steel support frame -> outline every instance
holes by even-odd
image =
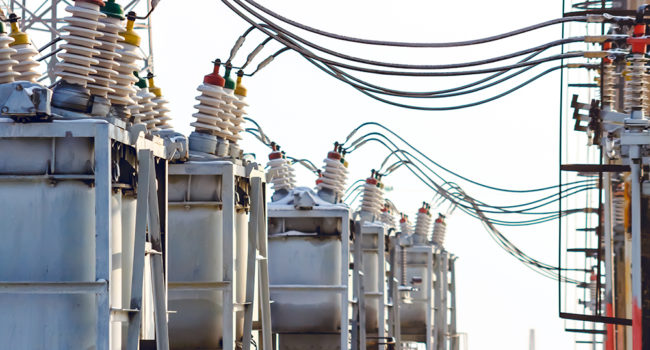
[[[258,286],[260,299],[258,304],[262,318],[262,342],[258,346],[262,349],[272,349],[270,306],[267,252],[268,250],[265,196],[265,174],[251,165],[247,167],[227,161],[191,161],[185,163],[172,165],[169,170],[169,175],[210,175],[221,176],[222,180],[221,200],[223,215],[222,231],[223,237],[223,280],[210,283],[175,283],[170,287],[174,290],[222,290],[222,304],[223,350],[235,350],[237,346],[236,329],[236,308],[237,302],[234,287],[235,279],[236,223],[235,198],[235,178],[240,177],[249,178],[251,183],[251,219],[258,218],[249,222],[249,239],[247,271],[247,282],[244,328],[244,338],[241,343],[244,350],[249,349],[251,342],[253,323],[254,287]],[[255,284],[255,268],[257,264],[259,282]]]
[[[362,245],[363,252],[377,253],[377,265],[378,269],[377,292],[373,293],[365,291],[363,296],[366,300],[379,299],[378,310],[378,326],[377,339],[379,344],[377,348],[381,350],[385,349],[386,337],[386,308],[387,302],[386,283],[386,268],[385,241],[386,226],[375,224],[363,224],[361,228],[360,238],[362,243],[367,242],[373,242],[373,239],[367,240],[363,238],[367,236],[376,236],[376,246],[372,246]],[[366,327],[366,324],[368,316],[366,312],[365,321],[361,326]]]
[[[342,222],[341,243],[341,279],[340,284],[335,286],[313,285],[269,285],[270,290],[292,289],[295,290],[336,290],[340,295],[341,308],[340,329],[340,349],[348,349],[350,320],[349,319],[349,307],[350,301],[348,295],[349,287],[348,278],[350,250],[350,243],[349,239],[350,233],[349,227],[346,223],[350,221],[350,216],[349,209],[341,206],[325,207],[314,210],[297,210],[292,206],[274,206],[268,213],[268,218],[297,218],[312,217],[317,218],[334,217],[341,218]]]
[[[94,142],[95,230],[95,281],[55,282],[0,282],[0,293],[51,294],[95,294],[97,313],[96,350],[112,350],[110,333],[111,323],[118,321],[118,310],[111,310],[111,286],[110,279],[112,268],[111,245],[112,234],[111,219],[112,165],[111,160],[112,142],[120,142],[129,146],[134,146],[136,150],[147,149],[153,155],[164,156],[164,150],[140,135],[135,138],[126,131],[101,120],[87,121],[58,121],[50,123],[15,123],[6,119],[0,119],[0,138],[60,138],[69,137],[92,138]]]
[[[426,254],[426,263],[427,271],[430,283],[427,287],[426,300],[420,300],[414,299],[415,302],[424,302],[426,306],[425,345],[425,350],[434,350],[435,340],[434,342],[435,332],[435,326],[436,306],[438,303],[436,299],[438,295],[436,288],[436,283],[434,280],[437,274],[435,269],[436,265],[437,256],[439,252],[437,248],[431,245],[414,245],[416,246],[404,247],[402,248],[402,252],[406,252],[407,255],[414,254]],[[414,264],[408,264],[404,267],[414,266]]]

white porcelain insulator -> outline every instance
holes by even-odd
[[[433,243],[439,246],[443,246],[445,241],[446,231],[446,221],[436,220],[433,225],[432,240]]]
[[[156,117],[155,129],[160,130],[170,129],[173,127],[167,122],[173,118],[167,115],[171,110],[165,106],[170,102],[162,97],[157,97],[152,100],[152,103],[155,103],[154,111],[156,112]]]
[[[140,88],[134,84],[135,91],[130,97],[135,103],[131,105],[127,106],[132,117],[132,121],[134,124],[142,122],[143,114],[141,114],[141,109],[142,111],[143,106],[141,105],[142,99],[138,93],[140,92]]]
[[[418,212],[416,217],[415,232],[413,232],[417,235],[426,237],[430,231],[431,227],[431,216],[429,213],[423,212]]]
[[[319,190],[322,189],[328,189],[332,191],[341,197],[345,191],[345,187],[347,175],[347,170],[340,160],[325,158],[324,161],[324,165],[321,178],[320,177],[321,182],[317,186]]]
[[[235,142],[241,139],[239,134],[244,130],[243,126],[244,122],[244,116],[248,114],[245,109],[248,105],[245,98],[247,97],[235,94],[236,99],[232,101],[234,108],[230,111],[235,117],[230,121],[233,123],[233,127],[230,130],[233,136],[239,136],[236,140],[230,142]]]
[[[13,70],[19,73],[21,75],[15,79],[17,80],[36,82],[40,75],[42,74],[35,69],[40,66],[40,63],[34,60],[34,56],[38,55],[38,51],[30,44],[22,44],[11,47],[16,50],[16,53],[12,55],[12,59],[13,59],[19,62],[13,66]]]
[[[413,233],[413,228],[411,224],[408,220],[401,220],[400,223],[400,230],[401,234],[404,234],[409,235]]]
[[[99,62],[91,67],[97,72],[90,75],[94,82],[88,84],[91,94],[107,98],[109,93],[115,93],[115,91],[111,86],[117,83],[114,78],[118,73],[117,69],[119,66],[119,62],[115,60],[121,58],[121,55],[117,52],[124,47],[117,42],[124,39],[118,33],[126,30],[121,24],[121,20],[117,18],[110,17],[100,18],[100,22],[104,24],[104,27],[98,30],[103,34],[96,39],[102,44],[94,48],[101,52],[94,58]]]
[[[646,70],[646,65],[647,59],[642,54],[632,54],[628,60],[629,64],[624,93],[625,106],[628,113],[634,110],[644,110],[648,101],[647,101]]]
[[[270,160],[267,164],[269,168],[268,172],[271,174],[271,182],[273,185],[273,191],[285,190],[289,191],[294,188],[295,184],[295,177],[293,167],[286,158],[278,158]]]
[[[140,69],[137,62],[143,58],[138,47],[124,42],[119,43],[122,47],[121,49],[117,49],[116,53],[120,55],[115,57],[116,66],[114,67],[117,72],[118,73],[111,78],[116,82],[110,85],[110,87],[113,91],[107,95],[113,105],[125,105],[127,106],[135,103],[130,97],[135,91],[134,85],[138,80],[133,73],[135,71],[139,71]]]
[[[99,55],[100,51],[93,48],[102,44],[96,38],[103,34],[97,29],[103,29],[104,25],[99,19],[107,16],[99,11],[100,7],[95,4],[79,1],[73,6],[66,7],[66,11],[70,12],[72,15],[63,19],[68,24],[60,29],[68,33],[60,37],[67,42],[59,47],[66,51],[58,55],[60,61],[55,67],[56,75],[65,81],[72,84],[76,84],[86,87],[88,83],[93,83],[96,81],[88,75],[97,73],[97,71],[90,66],[100,63],[93,56]]]
[[[199,132],[204,132],[225,139],[229,139],[232,135],[229,129],[233,124],[227,123],[229,119],[223,120],[224,116],[224,111],[223,109],[226,104],[224,97],[227,93],[222,87],[215,85],[203,83],[196,89],[202,94],[195,98],[200,102],[193,107],[198,110],[192,116],[198,120],[190,124]]]
[[[603,90],[601,98],[603,105],[610,106],[612,110],[616,101],[616,83],[618,79],[618,75],[616,72],[616,65],[612,62],[604,62],[603,65],[603,71],[601,75]]]
[[[19,62],[11,57],[16,53],[15,49],[9,46],[10,43],[14,42],[14,39],[10,37],[7,34],[3,33],[0,36],[0,84],[9,83],[15,81],[20,75],[19,73],[13,70],[13,67]]]
[[[378,217],[383,206],[383,192],[376,184],[372,184],[365,182],[363,188],[362,198],[361,205],[361,210],[372,214],[373,216]]]
[[[234,90],[225,88],[222,90],[226,93],[222,97],[224,104],[221,106],[222,112],[220,116],[224,123],[228,124],[227,128],[229,136],[225,137],[232,143],[236,143],[242,138],[240,134],[234,132],[235,126],[235,118],[236,120],[235,110],[237,109],[234,102],[239,100],[234,94]]]
[[[139,111],[141,115],[141,122],[146,124],[148,130],[151,130],[155,128],[156,118],[157,112],[153,111],[156,104],[152,102],[152,99],[156,97],[155,94],[151,93],[148,88],[142,88],[136,93],[141,99],[139,104],[141,107]]]
[[[385,210],[381,212],[379,219],[380,222],[384,223],[387,227],[392,228],[396,228],[395,216],[393,215],[391,211],[387,210]]]
[[[624,196],[622,192],[615,192],[612,201],[614,221],[614,225],[624,225],[625,221],[625,200]]]

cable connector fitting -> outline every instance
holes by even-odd
[[[588,58],[604,58],[609,56],[610,55],[610,51],[586,51],[583,53],[583,57]]]

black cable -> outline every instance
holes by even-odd
[[[449,47],[454,47],[480,44],[499,40],[545,27],[556,24],[575,21],[586,21],[588,16],[574,16],[555,19],[547,21],[494,36],[484,38],[465,41],[444,43],[419,43],[399,42],[363,39],[345,36],[327,32],[314,28],[305,25],[289,19],[278,14],[266,8],[252,0],[245,0],[250,4],[271,16],[295,27],[317,34],[340,40],[372,45],[407,47],[434,48]]]

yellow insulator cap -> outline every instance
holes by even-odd
[[[238,74],[238,76],[236,82],[236,87],[234,91],[235,94],[241,96],[246,97],[247,95],[247,89],[241,84],[242,78],[242,76]]]
[[[10,23],[11,27],[11,31],[8,35],[13,38],[14,42],[10,43],[9,46],[12,46],[24,44],[30,44],[30,42],[28,34],[24,32],[21,32],[18,26],[18,22],[12,22]]]
[[[345,160],[343,164],[345,168],[348,168],[348,162],[346,161]]]
[[[135,46],[139,47],[141,42],[141,40],[140,36],[136,33],[134,29],[135,19],[127,19],[126,31],[118,33],[125,39],[122,42]]]
[[[150,74],[147,78],[148,78],[149,91],[155,95],[157,97],[162,97],[161,88],[158,87],[154,85],[154,82],[153,75]]]

